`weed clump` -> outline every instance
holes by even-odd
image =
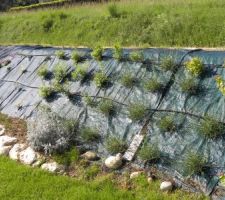
[[[189,79],[185,79],[182,83],[181,81],[180,87],[183,93],[187,93],[192,95],[196,95],[198,91],[198,85],[195,79],[193,78],[187,78]]]
[[[128,147],[127,143],[120,138],[115,136],[110,136],[112,137],[107,138],[106,143],[106,149],[107,149],[109,153],[114,154],[120,153],[124,153]]]
[[[89,180],[92,179],[97,176],[97,174],[101,172],[100,166],[96,164],[94,164],[92,165],[87,168],[86,169],[84,173],[84,178]]]
[[[93,51],[91,54],[93,58],[94,58],[99,61],[103,60],[102,59],[103,49],[101,46],[97,46]]]
[[[103,71],[98,71],[100,72],[95,73],[94,80],[95,83],[98,88],[106,86],[109,81],[108,77],[107,77]]]
[[[99,106],[98,106],[100,111],[106,116],[108,117],[110,116],[114,116],[116,113],[116,107],[115,103],[111,100],[107,100],[106,99],[102,100],[99,104]]]
[[[216,120],[210,117],[205,117],[205,119],[201,121],[199,128],[200,133],[206,137],[209,138],[215,138],[220,136],[224,134],[224,125]]]
[[[61,51],[57,51],[56,53],[56,56],[60,59],[65,59],[66,57],[65,52],[60,50]]]
[[[200,76],[203,72],[204,68],[203,63],[200,58],[196,57],[192,58],[189,62],[188,60],[185,64],[186,69],[193,75],[196,76]]]
[[[73,71],[71,75],[73,80],[78,81],[78,80],[81,81],[85,80],[85,79],[88,75],[88,67],[86,66],[77,66],[75,70],[76,71]]]
[[[151,79],[151,80],[145,82],[144,87],[147,91],[154,93],[156,93],[162,91],[163,87],[163,84],[159,82],[159,81],[155,79]]]
[[[83,127],[80,132],[81,132],[81,136],[84,141],[89,142],[98,141],[100,139],[100,135],[97,129],[93,129],[89,127]]]
[[[121,14],[120,13],[116,4],[112,4],[108,6],[108,11],[110,16],[114,18],[116,18],[120,17]]]
[[[176,130],[176,125],[172,117],[171,116],[167,116],[163,118],[159,121],[159,127],[161,131],[166,132],[172,132]]]
[[[139,156],[141,160],[146,161],[151,161],[158,160],[160,157],[160,152],[157,146],[144,144],[142,148],[139,150],[138,155]]]
[[[137,78],[132,75],[131,73],[126,73],[128,74],[124,74],[121,78],[121,84],[127,88],[132,88],[137,82]]]
[[[113,53],[113,58],[114,58],[119,61],[121,61],[123,58],[123,50],[119,45],[115,45]]]
[[[37,73],[39,77],[42,77],[40,78],[44,79],[48,76],[49,72],[47,66],[44,65],[39,68]]]
[[[175,62],[171,56],[167,56],[169,57],[164,57],[161,61],[160,65],[161,69],[163,69],[165,71],[173,71],[176,65]]]
[[[185,162],[184,161],[185,170],[188,176],[189,175],[198,174],[203,172],[205,167],[206,167],[207,162],[206,162],[205,158],[201,155],[197,153],[190,152],[187,156]]]
[[[130,60],[134,62],[142,62],[144,60],[144,56],[143,52],[134,52],[130,53]]]
[[[129,115],[128,115],[131,120],[136,121],[142,120],[146,115],[147,113],[147,107],[145,105],[141,104],[132,104],[130,105],[129,105],[128,109]]]
[[[44,32],[49,32],[53,26],[54,22],[53,19],[49,18],[46,18],[42,23],[42,27]]]

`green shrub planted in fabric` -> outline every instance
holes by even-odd
[[[165,71],[173,71],[176,66],[176,64],[174,60],[171,56],[167,56],[169,57],[165,57],[161,60],[160,67],[162,69]]]
[[[130,73],[128,73],[124,74],[121,78],[121,84],[127,88],[132,88],[137,82],[137,78]]]
[[[187,93],[193,95],[197,94],[198,90],[198,87],[197,80],[193,78],[188,78],[186,79],[182,82],[180,83],[180,87],[182,91],[182,92]]]
[[[225,130],[224,132],[225,125],[220,122],[219,122],[215,119],[211,117],[205,117],[205,119],[201,121],[199,126],[199,130],[201,134],[208,138],[215,138],[224,134]]]
[[[187,156],[183,164],[185,168],[185,171],[187,174],[188,175],[198,174],[203,172],[205,167],[206,167],[207,163],[204,157],[200,154],[192,152],[189,152],[187,155]]]
[[[98,105],[100,111],[106,116],[108,116],[106,117],[112,116],[116,114],[116,107],[115,103],[111,100],[103,99],[105,100],[103,100],[99,103],[99,107]]]
[[[49,72],[47,66],[46,65],[42,65],[38,70],[37,74],[39,74],[37,75],[43,79],[45,79],[47,76]]]
[[[115,45],[114,47],[113,54],[113,58],[114,58],[119,61],[121,61],[123,57],[123,50],[119,45]]]
[[[108,153],[115,154],[120,153],[124,153],[128,147],[127,143],[123,140],[121,138],[114,136],[110,136],[112,137],[107,138],[106,143],[106,149],[110,152]]]
[[[134,62],[143,62],[144,61],[144,57],[143,52],[138,51],[136,52],[131,52],[130,55],[130,60]]]
[[[128,109],[129,115],[128,115],[130,119],[132,119],[134,121],[138,121],[143,119],[146,115],[147,111],[147,107],[143,104],[139,103],[141,104],[137,103],[132,103],[134,104],[129,105]]]
[[[95,129],[88,127],[83,127],[80,132],[81,132],[81,136],[84,141],[89,142],[98,141],[100,139],[100,135],[97,129]]]
[[[85,79],[87,77],[88,73],[88,67],[83,65],[81,66],[77,66],[75,70],[75,72],[74,70],[71,74],[73,80],[77,81],[77,80],[81,81]]]
[[[47,98],[51,97],[54,92],[53,88],[50,86],[41,86],[39,89],[39,93],[40,97],[47,99]]]
[[[160,152],[157,146],[153,145],[150,145],[144,144],[140,150],[139,149],[138,156],[139,156],[141,160],[148,161],[158,160],[160,157]]]
[[[98,46],[94,48],[92,54],[91,52],[92,57],[99,61],[103,60],[102,59],[103,49],[101,46]]]
[[[152,79],[147,81],[146,81],[144,85],[144,87],[147,91],[155,93],[158,92],[162,91],[163,87],[163,84],[156,79]]]
[[[75,64],[80,63],[78,62],[82,61],[82,57],[80,53],[78,51],[74,51],[71,56],[71,57]]]
[[[176,125],[173,118],[170,116],[165,116],[167,117],[163,117],[159,122],[159,127],[161,131],[168,132],[172,132],[176,130]]]
[[[186,69],[193,75],[195,76],[199,76],[203,73],[204,67],[203,63],[201,59],[197,57],[192,58],[189,62],[188,60],[185,64]]]
[[[98,105],[96,100],[94,99],[92,99],[94,98],[87,95],[84,95],[84,100],[87,106],[94,107],[96,107]]]
[[[56,56],[60,59],[65,59],[66,57],[65,52],[60,50],[58,51],[56,51]]]
[[[61,82],[66,78],[67,74],[67,68],[66,70],[65,66],[59,64],[59,65],[56,66],[53,70],[53,74],[56,82]]]
[[[94,81],[97,87],[100,87],[98,88],[106,86],[107,82],[108,84],[109,79],[108,78],[103,71],[100,71],[96,73],[95,72]]]

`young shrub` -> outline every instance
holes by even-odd
[[[161,83],[156,79],[152,79],[147,81],[146,81],[144,85],[144,88],[148,91],[154,93],[156,93],[162,91],[163,87],[164,87],[162,83]]]
[[[182,83],[181,81],[180,87],[183,93],[187,93],[192,95],[196,95],[198,91],[198,85],[195,79],[193,78],[187,78],[189,79],[185,79]]]
[[[86,104],[86,105],[92,107],[92,108],[97,106],[97,104],[96,100],[91,97],[87,95],[84,96],[84,100]]]
[[[75,64],[80,63],[78,62],[82,61],[82,57],[79,53],[78,51],[74,51],[71,56],[71,57]]]
[[[161,131],[166,132],[174,132],[176,129],[176,125],[172,117],[170,116],[165,116],[167,117],[163,117],[159,122],[159,127]]]
[[[67,75],[67,71],[65,67],[61,65],[57,65],[53,70],[53,74],[56,82],[60,83],[61,82],[65,79]]]
[[[131,120],[133,121],[137,121],[141,120],[146,116],[147,112],[147,107],[145,105],[141,104],[133,104],[129,105],[128,109],[129,115],[128,115]]]
[[[165,71],[173,71],[176,66],[174,59],[170,56],[166,56],[168,57],[164,57],[161,61],[160,65],[161,69],[163,69]]]
[[[80,132],[81,134],[82,139],[87,142],[99,141],[98,140],[100,139],[100,135],[97,129],[93,129],[89,127],[83,127]]]
[[[108,11],[110,16],[114,18],[116,18],[120,17],[121,14],[120,13],[116,4],[112,4],[108,6]]]
[[[199,130],[201,134],[208,138],[215,138],[220,136],[224,134],[224,128],[225,128],[223,124],[210,117],[205,117],[205,119],[200,122]]]
[[[66,57],[65,52],[61,50],[57,51],[56,52],[56,56],[60,59],[65,59]]]
[[[98,71],[100,72],[95,73],[94,77],[94,81],[96,85],[98,88],[105,87],[109,81],[108,77],[107,77],[103,71]]]
[[[186,69],[193,75],[195,76],[199,76],[203,73],[204,67],[203,63],[200,58],[196,57],[192,58],[189,62],[188,60],[185,64]]]
[[[96,46],[98,47],[94,48],[93,52],[91,53],[92,57],[99,61],[103,60],[102,59],[103,49],[101,46]]]
[[[144,58],[143,52],[131,52],[130,55],[130,60],[134,62],[141,62],[145,59]]]
[[[106,116],[108,117],[110,116],[114,116],[116,113],[116,106],[112,100],[107,100],[106,99],[102,100],[99,104],[99,106],[98,106],[100,111]]]
[[[68,167],[73,163],[76,163],[79,159],[79,152],[77,148],[75,147],[72,148],[68,151],[64,152],[60,154],[58,153],[59,154],[55,154],[54,153],[53,158],[56,162],[65,166]]]
[[[71,74],[73,80],[77,81],[81,81],[85,80],[85,79],[88,75],[88,67],[86,66],[77,66],[75,70],[75,72],[74,70]]]
[[[184,162],[185,170],[187,174],[188,175],[199,174],[203,172],[205,167],[206,167],[207,162],[206,161],[202,155],[197,153],[189,152]]]
[[[112,154],[123,153],[127,150],[128,147],[127,143],[120,138],[115,136],[110,136],[112,137],[107,138],[106,143],[106,148],[108,151],[108,152]]]
[[[119,61],[121,61],[123,58],[123,50],[119,45],[115,45],[114,48],[113,54],[113,58],[114,58]]]
[[[154,161],[159,159],[160,157],[160,152],[157,146],[152,145],[144,144],[142,148],[139,150],[138,155],[139,156],[141,160],[146,161]]]
[[[217,75],[215,78],[216,83],[217,87],[222,94],[225,95],[225,82],[221,76]]]
[[[128,74],[124,74],[121,78],[121,84],[127,88],[132,88],[137,82],[137,78],[132,75],[131,73],[126,73]]]
[[[42,65],[38,70],[37,72],[38,76],[42,78],[42,79],[46,79],[46,77],[47,77],[49,73],[48,69],[46,65]]]
[[[46,154],[57,153],[62,153],[74,144],[77,133],[78,125],[77,121],[64,119],[47,107],[39,107],[34,118],[28,120],[27,127],[28,129],[27,136],[29,144],[34,150],[38,151],[42,151],[46,153]]]
[[[39,93],[40,97],[45,98],[43,99],[47,99],[51,97],[55,91],[54,90],[51,86],[41,86],[39,89]]]
[[[84,174],[84,178],[89,180],[92,179],[98,175],[98,173],[102,172],[101,171],[100,166],[96,164],[94,164],[85,169]]]

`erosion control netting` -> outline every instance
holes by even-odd
[[[82,65],[86,65],[90,74],[95,74],[98,70],[103,70],[106,75],[111,78],[107,88],[97,88],[93,80],[86,81],[82,85],[80,81],[70,81],[65,84],[69,85],[70,92],[74,94],[74,98],[68,98],[65,94],[59,93],[51,99],[47,101],[40,97],[38,93],[38,88],[43,85],[51,85],[54,79],[43,80],[37,75],[38,69],[45,64],[51,72],[59,63],[65,67],[68,73],[76,69],[77,65],[70,58],[71,54],[74,49],[63,49],[66,53],[66,59],[59,59],[55,54],[58,48],[52,48],[17,46],[19,47],[0,47],[0,62],[5,64],[9,59],[8,65],[0,68],[0,111],[14,117],[29,118],[35,116],[35,109],[41,104],[46,104],[50,106],[53,111],[66,118],[78,119],[81,125],[97,128],[103,139],[109,136],[117,136],[125,140],[130,144],[134,135],[139,133],[143,128],[143,126],[147,127],[146,132],[145,143],[152,144],[157,144],[163,157],[157,166],[182,181],[185,174],[183,161],[184,161],[189,151],[199,152],[211,164],[206,173],[191,178],[200,184],[201,188],[206,194],[210,194],[218,182],[217,174],[224,171],[225,163],[225,140],[223,136],[213,139],[209,139],[200,134],[198,127],[202,118],[207,115],[215,118],[222,123],[225,122],[224,105],[225,107],[224,97],[217,87],[215,80],[215,75],[220,75],[225,78],[224,68],[222,67],[225,56],[225,51],[182,50],[160,49],[143,49],[145,62],[133,62],[128,59],[129,53],[136,50],[124,49],[124,55],[125,59],[122,61],[118,61],[112,58],[112,50],[107,48],[104,52],[102,61],[97,61],[90,56],[91,49],[78,49],[84,56],[85,60]],[[185,62],[192,59],[194,57],[198,57],[203,61],[206,72],[203,77],[198,79],[198,85],[200,89],[197,95],[186,94],[181,91],[180,84],[185,78],[189,76],[187,71],[184,66]],[[117,108],[117,113],[113,116],[107,117],[100,112],[98,108],[93,108],[86,105],[83,96],[86,95],[91,96],[93,100],[100,101],[103,99],[113,99]],[[128,116],[128,106],[132,103],[142,103],[148,108],[148,112],[145,118],[138,122],[133,122]],[[158,122],[166,116],[172,116],[176,124],[176,129],[173,133],[163,132],[159,129]],[[147,92],[144,88],[144,81],[155,78],[164,84],[164,88],[162,92],[156,93]],[[170,56],[176,61],[177,69],[173,72],[169,71],[165,72],[159,66],[162,58]],[[122,75],[131,73],[138,79],[138,84],[129,89],[120,84]],[[96,150],[102,155],[107,156],[108,154],[103,141],[90,146]],[[151,163],[145,163],[145,167],[151,166]],[[143,162],[135,161],[141,165],[144,166]]]

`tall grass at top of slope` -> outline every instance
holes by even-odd
[[[180,46],[213,47],[225,47],[225,14],[224,10],[225,4],[225,0],[129,0],[112,3],[92,4],[85,4],[68,7],[42,9],[34,11],[25,11],[14,13],[8,13],[0,14],[0,44],[40,44],[78,46],[113,46],[118,43],[124,46],[135,46],[139,47],[158,46]]]
[[[157,181],[149,184],[146,177],[139,177],[132,182],[131,191],[125,188],[125,183],[129,181],[129,177],[118,177],[118,181],[121,185],[115,183],[117,179],[115,175],[111,174],[98,176],[93,179],[87,180],[83,180],[62,176],[58,176],[36,169],[21,165],[4,157],[0,156],[0,178],[1,182],[0,187],[0,199],[9,200],[21,200],[19,199],[28,200],[54,200],[58,199],[63,200],[83,200],[87,199],[102,200],[136,200],[140,199],[163,200],[173,200],[177,199],[182,200],[189,200],[193,199],[198,200],[206,200],[207,198],[183,192],[179,190],[173,192],[169,194],[159,191],[159,182]],[[90,168],[87,168],[85,173],[90,176]]]

